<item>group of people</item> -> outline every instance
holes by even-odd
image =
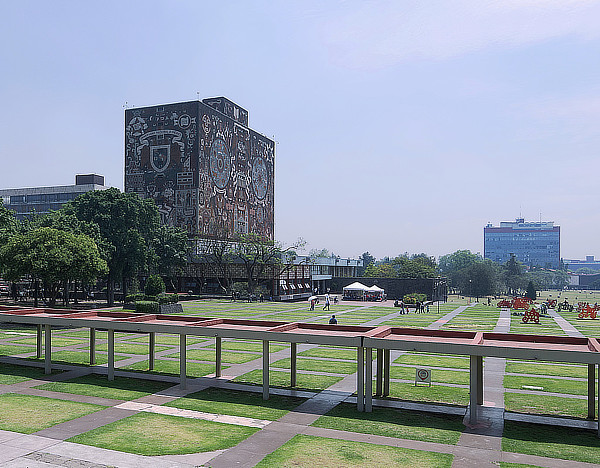
[[[329,293],[328,292],[325,296],[325,303],[323,309],[324,310],[330,310],[330,307],[331,301]],[[310,299],[310,310],[314,312],[315,304],[319,304],[319,300],[316,296]],[[338,304],[338,300],[337,296],[334,296],[334,304]]]
[[[421,302],[417,301],[415,305],[415,313],[422,313],[429,312],[429,305]],[[394,303],[394,307],[398,307],[401,309],[400,314],[407,314],[409,313],[409,309],[408,305],[405,305],[403,301],[397,299]]]

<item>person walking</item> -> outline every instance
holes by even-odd
[[[330,310],[330,297],[328,293],[327,293],[325,297],[325,304],[323,308],[323,310]]]
[[[315,300],[313,298],[310,302],[310,310],[313,311],[314,311],[315,304]]]

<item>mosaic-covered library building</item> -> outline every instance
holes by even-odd
[[[274,141],[248,127],[248,111],[223,97],[129,109],[125,110],[125,191],[134,192],[145,198],[152,198],[157,204],[163,223],[185,229],[191,237],[208,238],[233,238],[236,234],[255,233],[273,240],[274,228]]]

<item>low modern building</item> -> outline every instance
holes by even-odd
[[[600,271],[600,260],[595,260],[595,257],[592,255],[587,255],[585,260],[571,259],[563,259],[563,262],[567,267],[569,271],[576,272],[580,269],[587,268],[595,270]]]
[[[558,268],[560,263],[560,226],[554,226],[554,222],[525,222],[524,218],[518,218],[513,222],[501,222],[499,226],[493,226],[490,222],[484,229],[484,257],[498,263],[506,263],[513,253],[517,260],[527,266],[535,266],[553,268]]]
[[[17,218],[21,220],[30,215],[34,214],[47,214],[48,212],[60,209],[64,204],[82,194],[90,191],[107,189],[108,187],[104,185],[104,176],[95,174],[87,174],[83,175],[76,175],[76,185],[22,188],[6,189],[0,190],[0,197],[5,207],[15,212]]]

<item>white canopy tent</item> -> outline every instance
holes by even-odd
[[[369,288],[363,284],[359,282],[355,282],[343,288],[344,299],[345,298],[357,300],[364,300],[366,294]]]

